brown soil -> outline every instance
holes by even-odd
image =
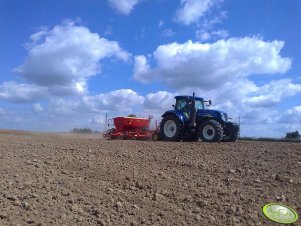
[[[261,211],[263,205],[270,202],[279,202],[289,205],[301,215],[301,143],[261,142],[216,143],[212,144],[199,142],[189,143],[154,142],[148,141],[109,141],[102,139],[97,135],[82,135],[15,132],[10,131],[0,133],[0,225],[196,225],[277,225],[265,219]],[[299,219],[295,225],[301,224]]]

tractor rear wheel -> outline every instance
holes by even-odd
[[[201,124],[198,128],[198,133],[203,142],[219,142],[222,140],[223,136],[223,129],[221,125],[218,121],[211,119],[209,120],[207,120]]]
[[[163,118],[163,119],[160,126],[160,138],[165,141],[181,141],[181,133],[182,127],[181,123],[177,117],[173,115],[168,115]]]

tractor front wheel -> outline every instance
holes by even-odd
[[[181,123],[177,117],[172,115],[168,115],[163,118],[163,119],[160,126],[160,138],[162,138],[162,140],[169,141],[181,141]]]
[[[218,121],[211,119],[212,120],[207,120],[200,125],[198,129],[198,133],[203,142],[219,142],[222,140],[223,136],[223,129],[221,125]]]

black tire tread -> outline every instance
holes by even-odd
[[[223,129],[220,123],[217,121],[213,119],[209,119],[202,123],[198,128],[198,133],[203,142],[220,142],[222,140],[223,136]],[[207,140],[203,137],[202,132],[202,128],[210,123],[215,129],[216,130],[216,134],[215,137],[211,140]]]
[[[160,126],[160,134],[159,136],[161,140],[166,141],[170,141],[177,142],[181,141],[182,124],[181,123],[177,117],[173,115],[168,115],[163,118],[163,119]],[[172,120],[176,123],[177,127],[177,131],[174,137],[170,138],[166,136],[165,137],[164,130],[164,125],[167,120]]]

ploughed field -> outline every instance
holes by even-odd
[[[199,142],[187,143],[183,142],[175,143],[168,142],[105,140],[98,135],[84,135],[33,133],[6,131],[1,131],[0,139],[0,225],[143,225],[276,225],[266,219],[261,212],[261,207],[268,202],[279,202],[289,205],[301,215],[301,143],[263,142],[212,143],[212,144]],[[295,225],[301,224],[299,219]]]

